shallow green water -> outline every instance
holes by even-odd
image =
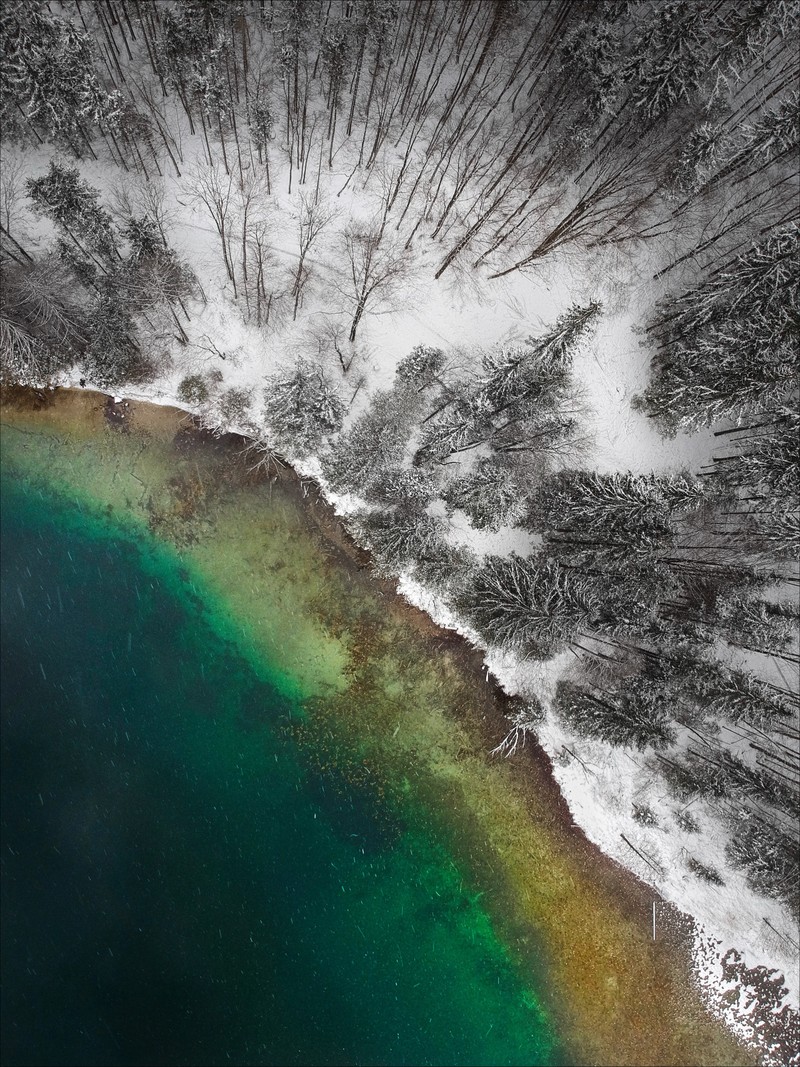
[[[11,1064],[279,1063],[542,1064],[566,1062],[536,995],[508,955],[474,889],[420,799],[373,788],[368,775],[343,774],[304,742],[300,682],[231,642],[231,622],[171,549],[110,521],[78,500],[71,502],[5,477],[2,502],[3,908],[3,1062]]]

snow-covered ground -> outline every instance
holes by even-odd
[[[711,432],[665,440],[630,402],[647,382],[649,355],[637,333],[658,294],[651,279],[658,248],[643,254],[555,260],[538,270],[490,281],[480,274],[448,272],[436,283],[432,276],[444,250],[422,239],[413,248],[413,279],[375,314],[368,311],[359,332],[356,356],[347,374],[319,342],[329,324],[348,322],[337,291],[336,242],[348,217],[369,214],[371,193],[355,178],[342,198],[336,196],[350,169],[323,172],[323,184],[342,215],[311,253],[312,278],[297,323],[288,315],[279,329],[266,331],[245,323],[227,284],[215,231],[197,206],[188,201],[183,180],[167,176],[164,183],[173,246],[199,276],[209,302],[190,306],[189,345],[172,350],[172,361],[149,386],[124,391],[126,396],[180,406],[179,383],[188,373],[220,372],[218,389],[241,388],[254,398],[252,414],[257,417],[264,376],[321,352],[327,374],[337,381],[346,400],[355,393],[349,419],[363,410],[374,391],[389,386],[397,363],[418,343],[441,347],[456,364],[477,367],[481,350],[502,341],[522,339],[554,321],[570,304],[601,300],[605,312],[591,340],[584,344],[575,362],[575,375],[586,393],[588,447],[582,463],[606,471],[697,471],[712,455]],[[571,734],[549,710],[536,735],[553,762],[554,773],[577,824],[603,850],[697,920],[695,972],[711,1003],[744,1038],[754,1028],[746,1005],[726,997],[722,958],[729,948],[740,951],[748,967],[776,968],[784,974],[792,1006],[800,1004],[799,936],[789,915],[775,902],[755,894],[724,858],[721,829],[702,802],[691,805],[700,830],[690,833],[675,821],[680,808],[644,756]],[[546,663],[526,662],[489,648],[485,663],[507,692],[537,696],[548,709],[556,681],[571,659],[569,652]],[[274,174],[271,239],[278,267],[287,273],[297,260],[296,197],[287,195],[285,173]],[[507,529],[488,535],[473,529],[462,512],[451,517],[451,538],[480,551],[529,553],[533,539],[522,530]],[[441,623],[481,643],[436,597],[408,576],[399,577],[398,591]],[[316,457],[290,457],[303,475],[316,478],[339,514],[352,513],[359,501],[329,492]],[[81,173],[107,197],[114,181],[109,164],[81,165]],[[686,867],[688,855],[724,873],[724,886],[706,885]],[[51,154],[42,149],[24,155],[25,176],[44,174]],[[22,223],[31,240],[46,241],[47,227],[28,216]],[[634,805],[651,809],[656,824],[647,826],[633,817]],[[78,371],[62,383],[77,385]],[[246,425],[220,428],[247,431]]]

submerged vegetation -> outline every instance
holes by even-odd
[[[697,797],[728,826],[727,861],[746,872],[752,886],[797,910],[800,702],[795,688],[769,665],[797,666],[796,562],[800,553],[797,386],[800,321],[797,56],[798,5],[789,0],[608,2],[483,0],[332,0],[45,3],[7,0],[0,15],[0,116],[4,141],[20,151],[3,166],[0,212],[2,381],[45,385],[67,372],[114,390],[175,372],[178,394],[210,427],[232,424],[253,437],[256,465],[313,456],[330,488],[357,498],[350,525],[385,574],[410,573],[433,588],[484,643],[536,660],[571,649],[574,661],[555,694],[554,713],[578,735],[640,750],[680,798]],[[478,350],[410,344],[392,379],[370,384],[371,355],[362,342],[369,317],[414,304],[419,286],[449,286],[463,296],[528,272],[602,274],[603,256],[638,254],[649,265],[651,304],[639,326],[651,363],[650,381],[633,403],[667,436],[711,428],[724,450],[702,471],[648,475],[595,472],[574,363],[608,313],[603,280],[519,338]],[[307,328],[284,365],[241,388],[206,368],[235,365],[238,356],[197,331],[196,320],[217,301],[280,349],[295,323]],[[210,234],[224,294],[202,286],[199,266],[173,235],[173,201],[190,206]],[[475,532],[512,527],[531,536],[533,554],[483,554],[449,536],[456,514]],[[506,752],[537,729],[543,709],[532,698],[513,708]],[[693,858],[687,869],[713,889],[726,873]],[[289,218],[293,254],[288,266],[275,244]],[[27,153],[38,160],[34,178],[22,167]]]
[[[545,714],[533,701],[509,700],[482,679],[480,656],[437,629],[371,578],[327,511],[305,500],[303,482],[288,472],[272,487],[243,460],[238,436],[214,440],[174,409],[130,401],[128,433],[113,427],[93,391],[61,390],[51,395],[19,390],[3,402],[4,524],[26,520],[16,541],[4,542],[4,620],[33,639],[4,645],[17,668],[1,672],[5,692],[16,692],[15,732],[28,742],[32,714],[45,718],[45,768],[34,778],[21,758],[3,780],[24,818],[5,868],[47,866],[51,849],[28,849],[31,819],[58,818],[67,744],[77,747],[76,783],[66,803],[92,783],[91,834],[56,838],[60,852],[88,851],[90,883],[74,909],[51,909],[52,892],[25,895],[22,909],[45,909],[37,932],[5,966],[23,973],[8,989],[4,1026],[24,1048],[97,1046],[96,999],[68,1000],[55,991],[50,1028],[12,1026],[35,1013],[63,954],[51,931],[64,922],[69,945],[78,921],[87,935],[74,971],[95,991],[99,953],[117,975],[106,1043],[111,1063],[131,1047],[140,1061],[157,1059],[167,1038],[178,1062],[196,1049],[199,1062],[268,1060],[335,1062],[345,1038],[355,1060],[529,1064],[576,1062],[755,1063],[755,1058],[707,1014],[690,981],[682,934],[668,929],[650,941],[650,891],[583,841],[557,797],[544,759],[520,765],[490,758],[486,749],[502,737],[502,709],[530,721]],[[169,923],[98,923],[92,903],[100,892],[111,916],[158,911]],[[156,1030],[124,1024],[142,995]],[[158,981],[166,945],[189,962]],[[65,527],[53,546],[38,536],[39,520]],[[132,876],[97,879],[98,851],[106,862]],[[87,635],[105,635],[105,648],[87,658]],[[32,948],[55,967],[28,968]],[[79,626],[81,608],[108,623]],[[659,924],[672,912],[659,904]]]

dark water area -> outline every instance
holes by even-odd
[[[101,522],[91,513],[6,478],[2,496],[2,1035],[3,1064],[548,1064],[566,1061],[535,993],[512,962],[463,872],[412,803],[400,814],[357,778],[319,770],[295,739],[305,714],[285,676],[242,656],[208,598],[169,549]]]

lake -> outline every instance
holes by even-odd
[[[131,405],[123,423],[98,394],[58,393],[42,401],[18,395],[4,408],[2,442],[3,1062],[10,1064],[390,1064],[747,1063],[753,1061],[703,1010],[690,985],[681,923],[656,943],[648,936],[651,893],[601,857],[571,826],[540,752],[507,762],[488,756],[503,730],[503,702],[464,643],[439,631],[378,583],[313,491],[288,472],[253,472],[238,440],[210,441],[174,410]]]

